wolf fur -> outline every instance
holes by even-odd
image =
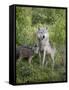
[[[50,54],[50,55],[52,59],[52,67],[54,67],[54,59],[56,48],[53,48],[50,43],[49,39],[49,35],[48,30],[47,28],[38,28],[37,35],[38,42],[39,50],[40,64],[42,61],[42,65],[44,65],[46,59],[45,58],[45,57],[47,53]],[[43,60],[41,60],[41,52],[43,52]]]
[[[23,59],[21,58],[27,58],[30,64],[31,64],[32,59],[35,53],[36,55],[38,52],[38,47],[36,45],[32,47],[24,45],[20,46],[19,45],[16,49],[16,61],[18,58],[19,61]]]

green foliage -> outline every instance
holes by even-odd
[[[63,62],[63,58],[65,54],[63,53],[62,52],[63,49],[65,49],[65,45],[66,31],[65,32],[66,28],[66,13],[65,9],[60,9],[44,8],[39,8],[23,7],[16,7],[16,45],[18,46],[24,44],[29,45],[33,45],[37,42],[37,38],[35,33],[36,33],[38,27],[42,26],[45,27],[47,26],[48,27],[49,35],[50,40],[54,47],[55,46],[57,50],[57,51],[55,59],[55,70],[53,71],[51,71],[51,58],[48,58],[49,61],[48,66],[48,67],[41,68],[40,66],[38,57],[33,58],[33,60],[32,65],[29,65],[28,62],[24,61],[24,59],[20,62],[18,63],[17,61],[16,66],[16,82],[19,83],[26,83],[37,82],[41,82],[58,81],[63,81],[65,80],[64,67],[65,69]]]
[[[19,83],[31,83],[35,82],[33,83],[40,82],[46,82],[59,81],[65,81],[65,77],[63,69],[63,67],[59,68],[61,67],[57,68],[55,66],[55,70],[53,71],[52,72],[51,66],[43,67],[45,68],[40,67],[39,63],[38,65],[34,60],[37,58],[33,59],[33,64],[29,65],[25,60],[24,62],[24,59],[20,62],[19,63],[17,62],[16,66],[17,64],[16,69],[17,67],[16,72],[16,82]]]

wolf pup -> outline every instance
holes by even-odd
[[[40,64],[41,62],[41,52],[43,52],[43,56],[42,65],[43,66],[45,62],[45,57],[47,53],[50,54],[50,55],[52,59],[52,69],[54,66],[54,59],[56,48],[51,47],[51,45],[49,41],[49,36],[48,29],[46,28],[38,28],[37,35],[38,42],[39,50]]]
[[[31,61],[34,55],[34,54],[38,54],[38,49],[37,45],[36,45],[32,47],[27,46],[25,45],[26,46],[23,45],[16,48],[16,59],[20,60],[19,61],[23,58],[28,58],[29,64],[31,64]]]

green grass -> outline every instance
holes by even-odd
[[[41,67],[39,63],[39,59],[35,57],[35,59],[34,57],[31,65],[30,65],[27,60],[24,59],[19,62],[17,60],[16,67],[16,83],[25,83],[23,84],[27,83],[31,83],[42,82],[46,82],[61,81],[65,81],[66,77],[65,78],[64,68],[61,64],[59,67],[59,64],[55,64],[55,67],[53,71],[52,70],[50,61],[47,66]]]

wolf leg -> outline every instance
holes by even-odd
[[[44,65],[46,53],[45,49],[43,55],[43,60],[42,65]]]
[[[41,67],[41,53],[39,51],[39,55],[40,65]]]
[[[54,55],[51,55],[52,61],[52,70],[54,70],[54,62],[55,64],[54,59]]]
[[[30,65],[33,57],[33,56],[29,57],[29,63]]]
[[[22,56],[20,56],[18,60],[20,62],[22,60]]]

